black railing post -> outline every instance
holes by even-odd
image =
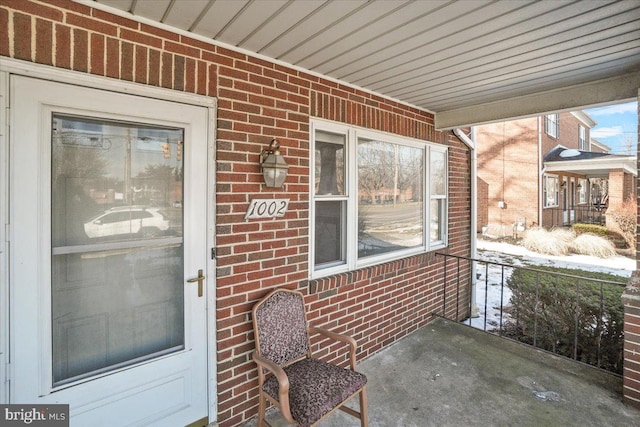
[[[459,303],[460,283],[460,258],[458,258],[457,261],[457,276],[456,297],[456,312],[455,321],[458,321],[459,317]]]
[[[503,308],[504,286],[504,264],[501,268],[501,283],[500,304],[500,310],[499,319],[500,317],[499,326],[499,336],[502,336],[503,316]]]
[[[444,258],[444,276],[443,291],[442,312],[442,316],[446,318],[446,296],[447,276],[447,262],[448,260],[446,255],[442,258]]]
[[[539,301],[539,272],[536,272],[536,293],[535,297],[534,316],[534,334],[533,343],[534,347],[537,347],[537,329],[538,323]]]
[[[574,360],[577,360],[578,346],[579,322],[580,302],[579,285],[579,281],[580,280],[576,279],[576,302],[574,315],[575,317],[574,342],[573,356]]]
[[[487,329],[487,315],[488,293],[488,278],[489,276],[488,271],[489,263],[485,262],[485,288],[484,309],[484,325],[483,330],[486,331]]]

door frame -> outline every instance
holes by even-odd
[[[9,403],[9,381],[13,379],[9,356],[9,321],[11,308],[9,290],[9,249],[13,231],[10,224],[9,211],[9,168],[15,166],[10,164],[8,134],[9,136],[9,75],[20,75],[83,87],[106,90],[114,92],[203,107],[208,109],[207,132],[207,219],[206,242],[211,254],[207,254],[206,277],[207,294],[206,308],[207,348],[208,418],[210,423],[215,423],[217,419],[216,312],[215,259],[212,252],[215,247],[215,229],[216,207],[215,203],[216,173],[216,140],[217,98],[188,93],[80,73],[8,58],[4,58],[0,64],[0,242],[0,404]]]

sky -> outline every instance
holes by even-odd
[[[597,122],[597,125],[591,129],[591,137],[611,147],[611,154],[635,154],[636,152],[638,133],[638,110],[637,101],[626,103],[588,109],[583,110],[593,119]]]

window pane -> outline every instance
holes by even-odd
[[[54,247],[103,241],[130,240],[142,236],[146,238],[182,234],[182,155],[183,129],[159,129],[146,126],[96,120],[87,118],[55,115],[53,121],[52,150],[52,238]]]
[[[315,203],[315,268],[321,268],[338,264],[342,264],[346,261],[345,236],[346,206],[346,201],[319,201]]]
[[[424,150],[417,148],[382,142],[360,139],[358,145],[358,258],[376,255],[397,250],[421,246],[424,242],[423,233],[423,190]]]
[[[117,367],[133,359],[148,358],[160,352],[183,348],[183,327],[182,244],[171,247],[162,247],[92,252],[54,256],[52,260],[53,382],[60,384]]]
[[[557,196],[556,192],[557,184],[557,177],[546,176],[546,180],[545,191],[546,195],[545,204],[547,206],[557,206]]]
[[[430,157],[431,155],[430,168],[430,187],[432,196],[437,195],[446,196],[446,169],[445,164],[446,154],[442,152],[431,150]]]
[[[182,224],[183,220],[182,201],[182,158],[183,130],[73,116],[54,115],[52,125],[51,227],[52,233],[52,311],[53,383],[59,385],[184,348],[184,304]]]
[[[345,135],[332,134],[327,132],[317,131],[315,141],[315,195],[344,195],[344,157]]]
[[[442,223],[444,219],[444,213],[445,199],[432,199],[430,202],[430,241],[435,242],[443,240],[442,231],[443,233],[444,228]]]

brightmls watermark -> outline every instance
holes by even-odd
[[[69,404],[33,405],[11,404],[9,405],[0,405],[0,427],[32,426],[35,427],[69,427]]]

